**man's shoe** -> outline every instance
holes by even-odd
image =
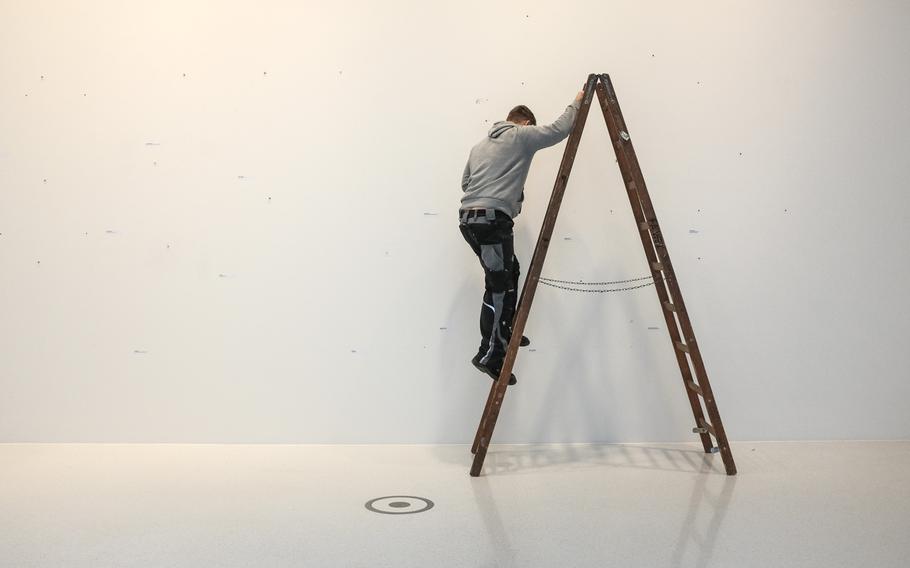
[[[491,377],[494,381],[498,381],[501,370],[498,371],[485,365],[480,362],[480,356],[478,353],[471,361],[472,363],[477,369]],[[517,384],[517,379],[514,374],[510,374],[509,385],[513,385]]]
[[[522,335],[519,345],[521,347],[525,347],[529,345],[530,345],[530,341],[528,337]],[[510,332],[510,336],[511,338],[511,334]]]

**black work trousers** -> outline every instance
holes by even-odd
[[[485,275],[485,288],[480,316],[481,343],[478,352],[481,363],[495,370],[501,369],[510,338],[517,300],[517,287],[520,271],[518,259],[514,256],[513,229],[513,220],[504,212],[491,210],[461,210],[460,215],[460,229],[463,236],[479,259]]]

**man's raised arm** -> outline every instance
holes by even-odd
[[[525,126],[520,129],[519,134],[529,148],[536,150],[554,145],[566,138],[569,134],[573,125],[577,111],[580,107],[583,96],[583,90],[577,94],[575,100],[566,109],[563,114],[552,123],[548,125],[538,126]]]

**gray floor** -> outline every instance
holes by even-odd
[[[465,446],[137,445],[129,444],[0,444],[0,566],[7,567],[379,567],[580,566],[665,567],[690,566],[744,567],[836,566],[903,567],[910,565],[910,442],[823,442],[815,443],[738,443],[733,447],[740,475],[724,476],[719,456],[704,455],[696,445],[615,445],[493,446],[483,478],[468,477],[469,452]],[[420,496],[436,504],[422,513],[392,515],[370,512],[363,506],[371,498],[397,495]],[[399,499],[393,511],[418,508],[418,502]]]

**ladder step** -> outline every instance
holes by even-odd
[[[700,427],[693,428],[693,433],[709,433],[716,437],[716,433],[714,427],[702,418],[699,421]]]
[[[652,262],[651,265],[652,268],[657,271],[661,271],[665,270],[665,265],[659,262]]]
[[[675,342],[675,347],[676,345],[677,350],[687,353],[690,353],[690,349],[689,346],[681,342]]]
[[[646,221],[644,221],[639,224],[640,229],[645,231],[649,231],[650,230],[650,226],[649,225]]]
[[[669,311],[674,312],[678,311],[678,309],[676,305],[668,301],[662,303],[665,309]]]
[[[691,390],[700,396],[704,398],[704,393],[700,386],[693,381],[685,381],[686,386]]]

